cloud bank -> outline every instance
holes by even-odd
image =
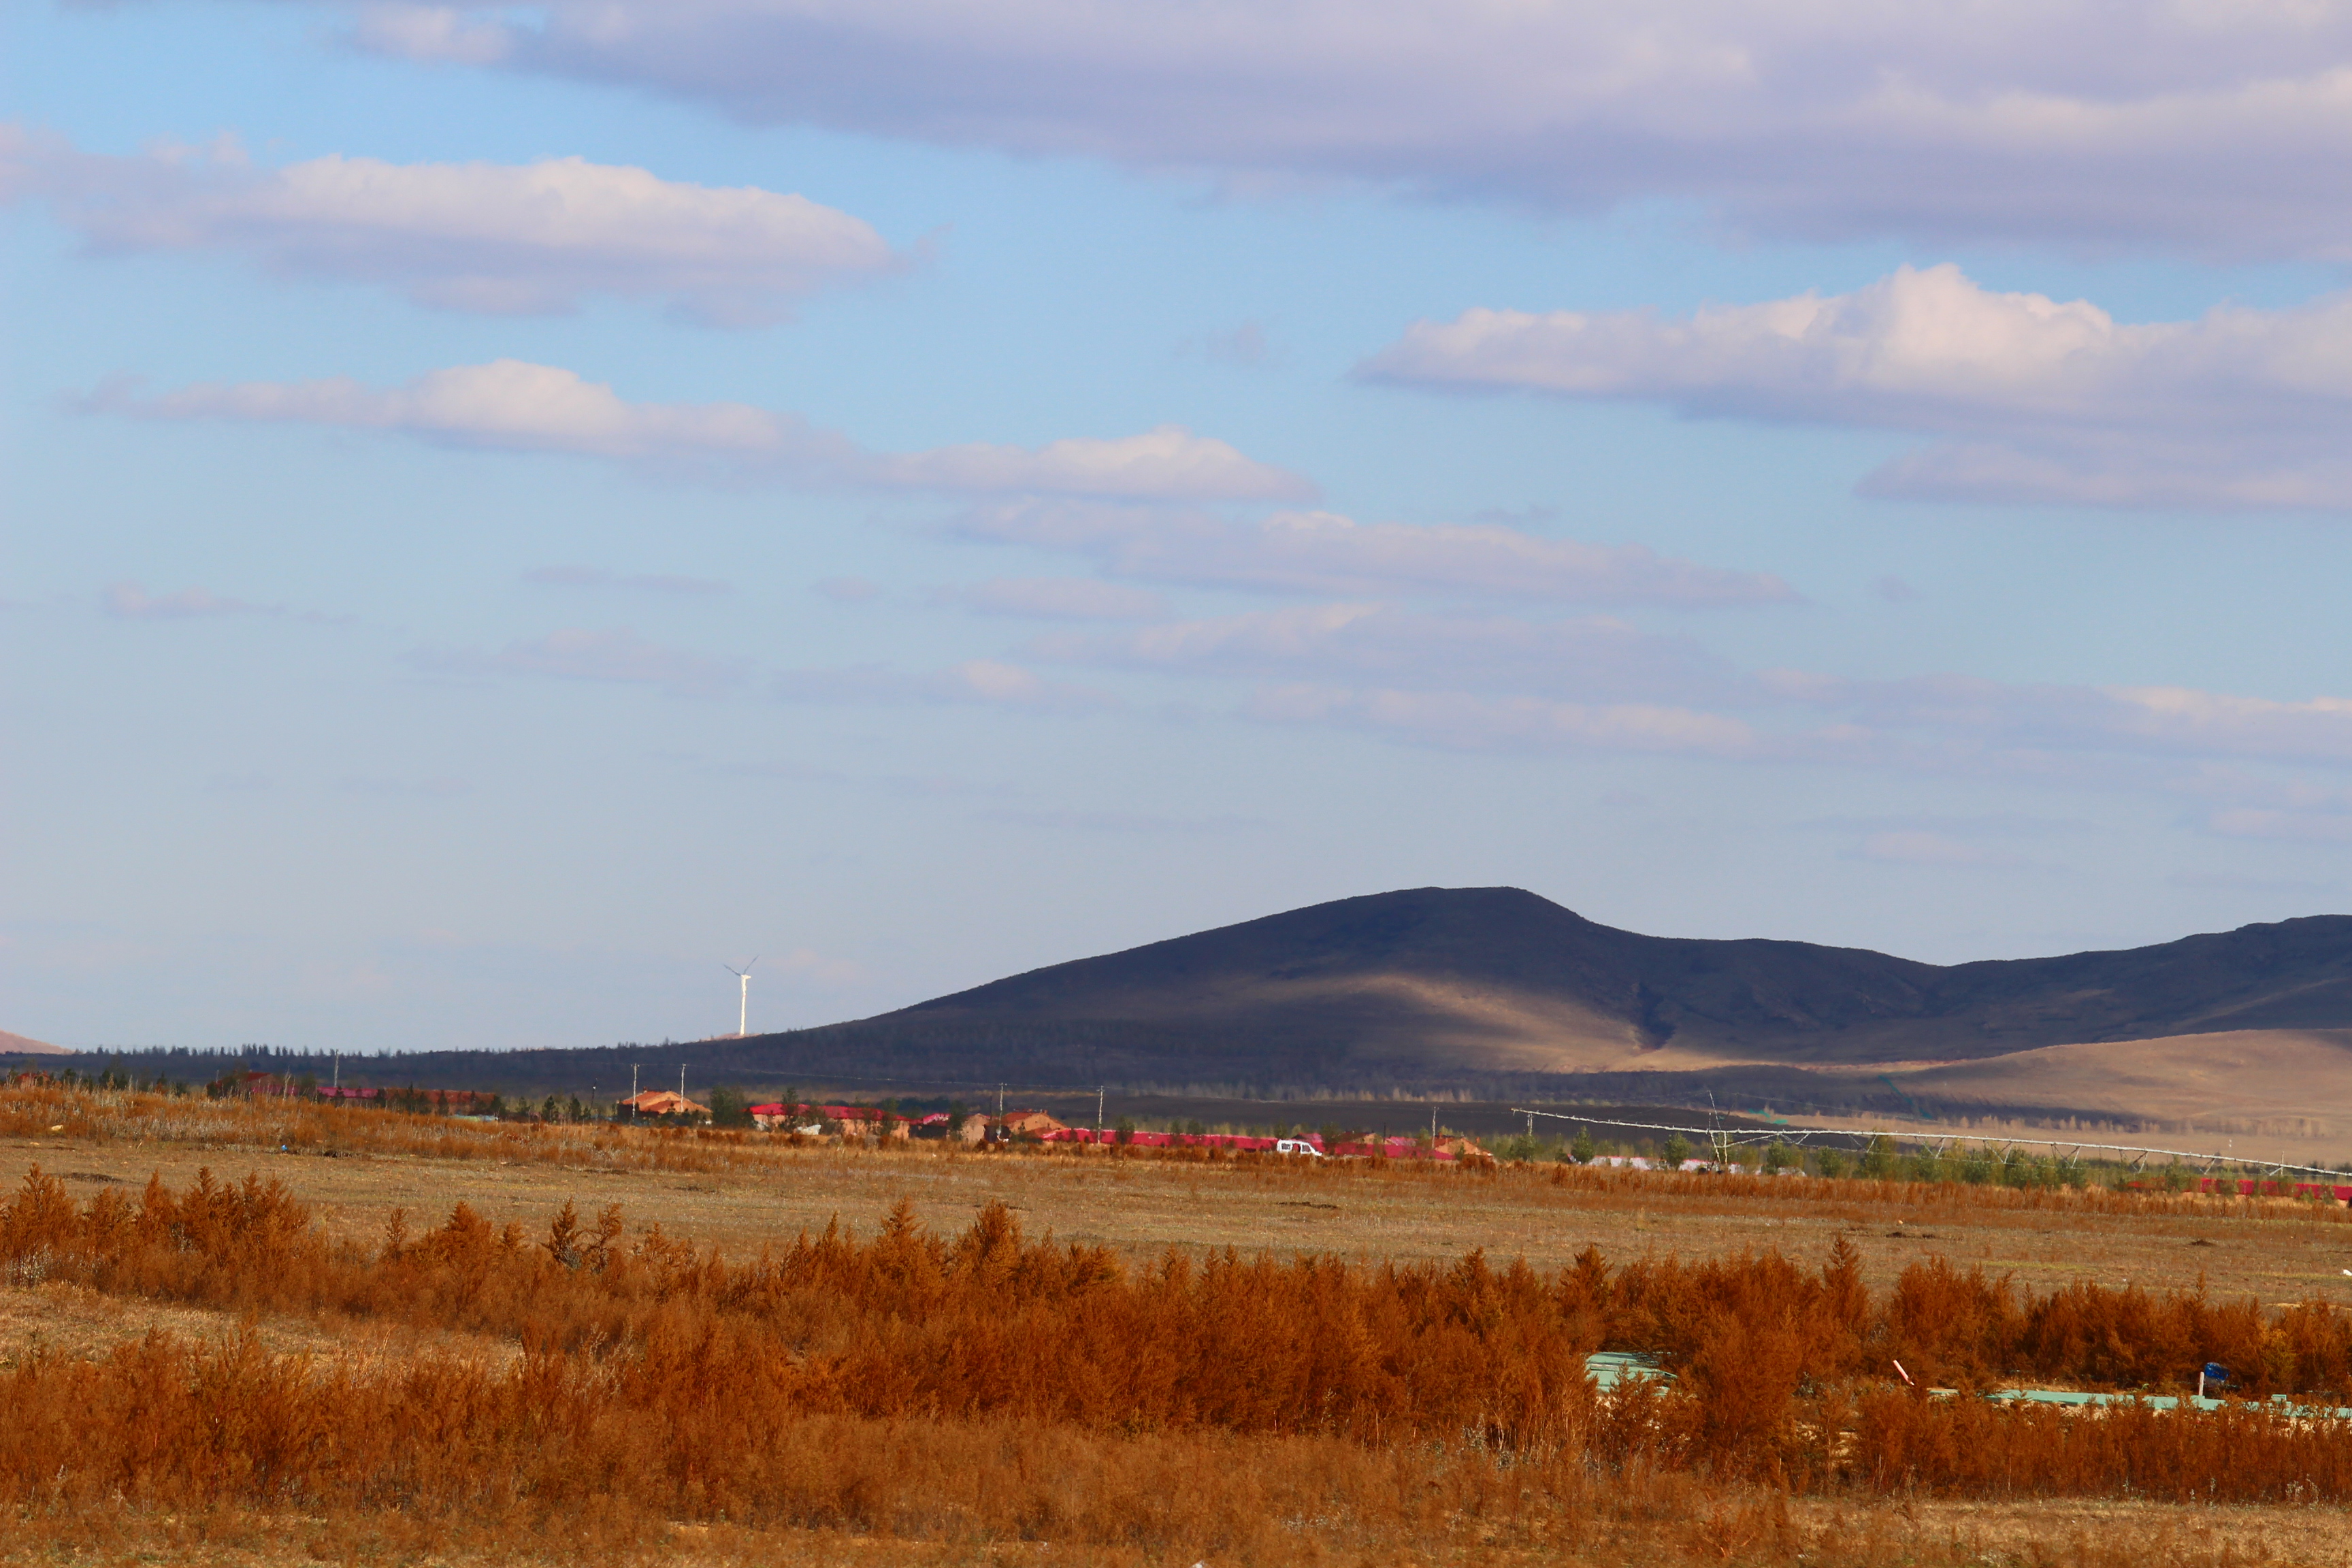
[[[430,372],[400,387],[374,389],[345,377],[289,383],[200,384],[150,398],[113,386],[86,401],[89,409],[152,419],[292,423],[398,433],[440,444],[484,449],[592,456],[658,468],[709,471],[809,485],[954,493],[1103,496],[1178,500],[1292,500],[1314,493],[1307,480],[1245,457],[1228,444],[1172,425],[1125,438],[1064,438],[1035,448],[976,443],[908,454],[874,453],[793,415],[736,403],[661,404],[631,402],[565,368],[502,360]]]
[[[1728,761],[2158,788],[2210,800],[2216,831],[2283,836],[2279,824],[2352,810],[2352,793],[2318,798],[2242,770],[2352,770],[2352,698],[2274,699],[2176,687],[2009,683],[1950,673],[1872,680],[1798,670],[1743,670],[1686,637],[1651,632],[1606,617],[1543,621],[1491,614],[1430,614],[1381,603],[1320,603],[1229,616],[1166,621],[1129,630],[1071,630],[1035,637],[1019,651],[1028,662],[1239,683],[1238,711],[1265,722],[1369,731],[1408,743],[1486,751],[1590,750],[1681,752]]]
[[[336,154],[268,170],[253,166],[233,144],[125,158],[97,157],[12,127],[0,127],[0,188],[42,195],[95,254],[214,250],[244,256],[274,276],[384,285],[430,307],[488,313],[561,313],[594,296],[663,299],[680,315],[711,325],[745,325],[780,319],[796,300],[822,287],[877,276],[902,261],[866,221],[797,195],[752,187],[718,188],[664,180],[643,169],[562,157],[519,166],[483,163],[402,164]]]
[[[1363,0],[1339,12],[1320,0],[1224,0],[1175,8],[1133,0],[1017,0],[980,7],[929,0],[552,0],[524,12],[488,0],[378,4],[358,12],[357,40],[383,52],[649,89],[745,120],[1222,174],[1242,181],[1334,177],[1573,212],[1660,197],[1699,200],[1749,232],[1830,240],[1892,234],[1936,243],[2006,240],[2231,257],[2352,257],[2352,211],[2339,199],[2352,141],[2352,12],[2336,0],[2235,5],[2163,0],[1996,0],[1967,6],[1887,6],[1866,0],[1810,0],[1773,6],[1675,0],[1649,4],[1462,6],[1432,0]]]
[[[1896,497],[2202,508],[2352,506],[2352,451],[2343,438],[2352,410],[2352,292],[2279,311],[2225,305],[2193,321],[2121,324],[2091,302],[1986,290],[1948,265],[1897,272],[1853,293],[1707,308],[1676,320],[1643,310],[1594,313],[1471,310],[1450,322],[1421,322],[1359,369],[1368,378],[1443,390],[1527,391],[1569,397],[1657,402],[1685,415],[1893,429],[1937,437],[1866,478],[1865,492]]]

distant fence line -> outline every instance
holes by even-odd
[[[2045,1147],[2078,1154],[2085,1151],[2138,1156],[2129,1163],[2138,1165],[2151,1156],[2201,1162],[2208,1172],[2217,1165],[2231,1165],[2278,1174],[2297,1173],[2331,1177],[2345,1174],[2343,1169],[2238,1157],[2224,1152],[2193,1152],[2146,1146],[2101,1143],[2074,1139],[2038,1139],[1999,1134],[1909,1133],[1851,1128],[1804,1128],[1778,1124],[1763,1127],[1681,1126],[1580,1116],[1573,1113],[1512,1107],[1511,1114],[1570,1121],[1581,1126],[1602,1126],[1683,1135],[1705,1141],[1721,1152],[1735,1147],[1759,1147],[1777,1142],[1801,1145],[1807,1138],[1885,1139],[1890,1142],[1943,1146],[1971,1142],[1985,1147]]]

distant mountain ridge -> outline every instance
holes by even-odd
[[[1905,1119],[2008,1121],[2286,1139],[2332,1161],[2352,1152],[2352,916],[2312,916],[2136,949],[1944,966],[1803,942],[1658,938],[1606,927],[1519,889],[1412,889],[1347,899],[1011,976],[872,1018],[745,1038],[516,1052],[434,1050],[342,1062],[344,1082],[610,1095],[640,1065],[688,1068],[695,1083],[858,1087],[870,1095],[1118,1087],[1133,1093],[1244,1100],[1454,1098],[1529,1105],[1612,1102]],[[200,1081],[231,1064],[226,1057],[149,1050],[109,1058],[109,1066]],[[329,1057],[278,1052],[260,1066],[325,1076]]]
[[[2046,1046],[2221,1031],[2352,1027],[2352,916],[2309,917],[2130,950],[1939,966],[1862,950],[1770,940],[1715,941],[1652,937],[1603,926],[1521,889],[1414,889],[1349,899],[1026,973],[850,1026],[935,1039],[1026,1027],[1145,1034],[1200,1073],[1228,1058],[1276,1058],[1296,1068],[1524,1072],[1670,1070],[1707,1062],[1839,1067],[1965,1061]]]

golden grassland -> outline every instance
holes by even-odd
[[[1923,1398],[1892,1383],[1886,1362],[1968,1388],[2018,1379],[2170,1393],[2199,1359],[2226,1359],[2254,1392],[2352,1399],[2352,1321],[2337,1309],[2351,1231],[2339,1206],[2146,1194],[1616,1173],[803,1146],[740,1134],[457,1123],[387,1113],[18,1088],[0,1093],[0,1128],[26,1174],[0,1217],[0,1488],[16,1516],[0,1555],[117,1561],[424,1561],[930,1562],[2352,1563],[2352,1431],[2251,1407],[2192,1417],[2131,1409],[2089,1417]],[[1664,1352],[1680,1381],[1604,1399],[1580,1378],[1582,1352],[1605,1346]]]
[[[493,1222],[539,1225],[567,1200],[587,1209],[619,1201],[632,1215],[738,1256],[839,1217],[866,1224],[903,1196],[940,1225],[1001,1201],[1031,1230],[1149,1259],[1168,1249],[1331,1254],[1360,1260],[1451,1261],[1475,1247],[1557,1270],[1591,1245],[1613,1257],[1769,1250],[1814,1257],[1844,1234],[1860,1242],[1865,1280],[1881,1289],[1908,1264],[1934,1255],[2008,1273],[2038,1289],[2077,1280],[2168,1288],[2206,1279],[2213,1291],[2283,1302],[2345,1285],[2340,1268],[2352,1265],[2352,1212],[2303,1202],[1872,1181],[1682,1176],[1543,1165],[1486,1173],[1418,1164],[1135,1158],[1061,1150],[980,1154],[905,1143],[848,1148],[751,1133],[461,1121],[335,1108],[16,1088],[0,1094],[0,1147],[86,1191],[112,1183],[185,1184],[201,1168],[277,1176],[299,1191],[331,1232],[373,1238],[393,1209],[438,1216],[459,1196]]]

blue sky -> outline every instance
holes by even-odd
[[[10,8],[0,174],[7,232],[5,551],[0,551],[0,1027],[71,1046],[529,1047],[689,1037],[732,1027],[736,965],[755,954],[754,1028],[855,1017],[1019,970],[1335,897],[1423,884],[1525,886],[1602,921],[1669,935],[1798,937],[1947,961],[2119,946],[2345,907],[2352,840],[2351,574],[2352,219],[2339,198],[2352,157],[2352,8],[2339,5],[1525,5],[725,0],[474,6],[131,3]]]

